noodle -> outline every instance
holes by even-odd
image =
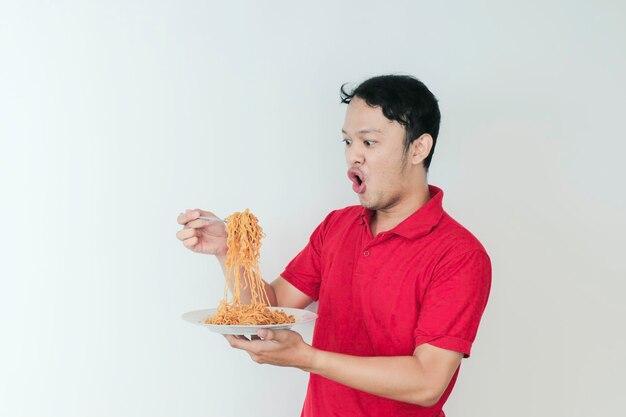
[[[226,218],[228,236],[227,241],[228,250],[226,260],[226,282],[223,299],[220,303],[215,315],[205,320],[206,324],[229,325],[257,325],[295,323],[295,317],[287,314],[283,311],[275,311],[267,308],[270,304],[260,272],[258,262],[260,254],[261,238],[265,236],[256,217],[247,209],[242,212],[237,212]],[[251,301],[249,305],[241,303],[241,293],[242,289],[250,289]],[[233,296],[232,301],[228,302],[228,291],[231,284],[233,289]]]

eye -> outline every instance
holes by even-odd
[[[343,140],[342,138],[342,142],[344,142],[346,146],[349,146],[352,142],[352,140],[344,138]]]
[[[375,142],[371,140],[365,140],[364,143],[367,147],[369,147],[375,144]]]

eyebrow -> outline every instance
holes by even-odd
[[[362,129],[357,132],[357,134],[365,134],[374,133],[378,133],[382,134],[382,131],[377,129]],[[342,133],[347,134],[347,132],[343,129],[342,128]]]

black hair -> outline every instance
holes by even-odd
[[[440,125],[440,112],[437,99],[423,83],[414,77],[406,75],[384,75],[371,78],[363,82],[350,92],[346,91],[344,83],[340,88],[341,102],[347,104],[355,97],[363,99],[369,106],[381,108],[384,115],[387,119],[399,122],[405,129],[404,151],[407,152],[412,142],[423,134],[429,133],[433,140],[433,144],[428,156],[424,159],[424,168],[428,171],[435,148]]]

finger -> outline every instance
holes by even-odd
[[[177,222],[182,225],[184,225],[191,221],[196,219],[200,216],[217,217],[213,213],[199,209],[190,210],[189,209],[182,213],[177,217]]]
[[[217,215],[212,212],[196,208],[197,209],[190,210],[186,213],[189,219],[194,220],[192,219],[196,219],[201,216],[206,217],[218,217]]]
[[[207,217],[220,217],[218,216],[212,212],[203,210],[201,209],[196,209],[193,211],[197,211],[198,212],[200,216]]]
[[[198,242],[198,237],[194,236],[190,238],[183,241],[184,246],[188,248],[191,248],[195,246]]]
[[[225,230],[225,226],[222,222],[218,221],[211,221],[203,219],[196,219],[189,221],[185,226],[185,227],[190,228],[200,228],[208,226],[216,225],[218,227]]]
[[[257,363],[262,364],[263,362],[260,356],[256,354],[249,352],[248,353],[249,355],[252,360]]]
[[[197,230],[193,229],[182,229],[176,233],[176,236],[179,240],[183,241],[190,238],[195,236]]]
[[[231,347],[235,348],[236,340],[236,338],[232,335],[223,335]]]
[[[263,340],[275,340],[276,334],[274,331],[267,329],[259,329],[257,333],[258,337]]]
[[[198,217],[198,215],[194,216],[193,217],[194,211],[192,210],[186,210],[186,212],[184,213],[180,213],[178,217],[177,218],[177,222],[182,225],[186,224],[189,221]]]
[[[262,340],[266,341],[281,342],[279,343],[287,342],[292,335],[298,334],[291,330],[279,330],[261,329],[256,333]]]
[[[237,335],[232,335],[228,334],[230,335],[224,335],[231,347],[239,349],[241,349],[241,345],[240,347],[241,341],[242,339]]]
[[[231,347],[249,352],[250,353],[257,353],[258,348],[255,341],[250,341],[246,336],[238,335],[227,335],[226,337]]]

